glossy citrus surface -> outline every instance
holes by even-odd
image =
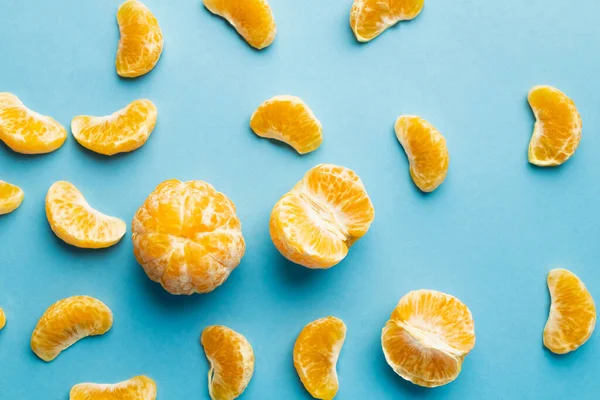
[[[245,337],[229,328],[222,326],[209,326],[202,331],[201,342],[206,356],[210,364],[210,370],[208,376],[208,384],[209,392],[211,400],[233,400],[242,394],[251,380],[254,370],[254,355],[252,347]]]
[[[24,198],[24,194],[23,190],[16,186],[4,181],[0,181],[0,215],[7,214],[13,211],[18,208],[21,204]]]
[[[111,310],[99,300],[86,296],[74,296],[58,301],[47,309],[39,320],[31,337],[31,347],[34,353],[44,361],[52,361],[63,351],[84,337],[104,334],[112,327],[113,317]]]
[[[130,379],[114,384],[107,384],[85,383],[78,384],[73,387],[70,392],[70,400],[155,400],[157,395],[157,388],[156,384],[152,379],[145,376],[137,376]]]
[[[0,310],[0,330],[3,329],[6,325],[6,317],[5,313],[1,307]]]
[[[390,27],[403,20],[410,20],[419,15],[424,5],[424,0],[354,0],[351,10],[350,17],[350,25],[357,39],[362,42],[366,42],[373,39]]]

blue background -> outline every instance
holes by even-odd
[[[550,304],[545,281],[547,270],[560,265],[574,270],[600,300],[600,212],[597,207],[600,196],[600,95],[600,30],[598,1],[501,0],[429,0],[419,18],[393,28],[365,46],[356,42],[347,22],[352,1],[270,0],[278,27],[276,42],[263,52],[254,51],[224,22],[208,13],[198,0],[145,0],[165,32],[165,50],[154,72],[137,80],[120,80],[113,67],[119,32],[115,21],[118,0],[2,1],[0,8],[0,90],[16,93],[31,109],[54,117],[67,128],[75,114],[106,115],[139,98],[150,98],[159,108],[158,124],[146,145],[134,153],[107,158],[83,150],[70,135],[62,149],[44,156],[20,156],[0,144],[0,178],[22,186],[27,197],[19,210],[0,219],[0,304],[8,316],[8,326],[0,334],[0,399],[67,399],[71,386],[80,382],[116,382],[143,373],[158,383],[159,399],[207,399],[207,365],[198,339],[206,325],[224,324],[246,335],[256,353],[256,371],[243,399],[308,399],[292,365],[292,347],[299,330],[309,321],[332,314],[344,319],[349,330],[339,362],[340,399],[591,399],[600,396],[600,342],[596,333],[580,350],[560,358],[543,349],[541,337]],[[64,244],[53,235],[45,219],[44,198],[48,188],[56,179],[74,182],[95,208],[128,221],[157,184],[168,178],[207,180],[237,204],[247,244],[247,255],[225,284],[209,295],[174,297],[149,280],[133,258],[130,232],[116,247],[99,251],[80,250]],[[361,176],[376,208],[376,222],[340,265],[326,271],[312,271],[286,262],[273,247],[267,231],[271,206],[311,168],[322,161],[351,167]],[[380,347],[380,331],[399,298],[411,289],[434,288],[455,295],[471,307],[478,340],[457,381],[431,391],[406,383],[387,366]],[[574,99],[584,120],[583,139],[575,157],[561,168],[541,169],[528,165],[526,152],[534,120],[526,101],[527,91],[536,84],[555,85]],[[82,340],[48,365],[35,357],[29,347],[30,335],[41,313],[55,301],[79,293],[102,299],[114,311],[114,327],[106,336]],[[324,144],[315,153],[300,157],[290,148],[256,137],[249,129],[249,116],[262,101],[279,93],[303,97],[324,125]],[[422,195],[410,180],[406,158],[392,131],[399,114],[419,114],[445,134],[452,157],[446,182],[434,194]]]

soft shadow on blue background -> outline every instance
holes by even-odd
[[[31,109],[54,117],[68,128],[71,118],[78,114],[107,115],[137,98],[149,98],[159,107],[158,125],[146,145],[134,153],[108,158],[85,151],[71,136],[59,151],[45,156],[19,156],[0,144],[0,178],[20,185],[27,193],[23,205],[13,214],[0,218],[0,305],[8,316],[8,325],[0,334],[0,399],[67,399],[71,386],[80,382],[116,382],[143,373],[157,380],[160,400],[207,399],[207,366],[199,341],[200,331],[209,324],[225,324],[248,337],[256,352],[256,371],[243,399],[308,399],[292,367],[291,352],[297,334],[308,321],[334,314],[347,322],[348,336],[339,361],[340,399],[591,399],[600,396],[600,348],[597,333],[578,352],[558,358],[543,349],[541,336],[550,303],[544,279],[549,268],[561,266],[574,270],[600,300],[600,213],[596,203],[600,195],[600,114],[600,47],[599,2],[588,0],[573,3],[543,0],[451,1],[429,0],[417,20],[400,24],[365,46],[356,43],[348,24],[351,1],[270,0],[278,27],[276,43],[261,53],[250,48],[226,23],[206,12],[199,0],[145,1],[159,20],[165,36],[165,51],[154,72],[137,80],[122,80],[115,74],[114,59],[119,34],[115,18],[119,0],[16,1],[4,0],[0,5],[0,90],[16,93]],[[54,237],[45,219],[44,196],[55,180],[67,180],[79,187],[94,207],[128,221],[156,185],[167,178],[207,180],[236,203],[247,242],[247,255],[226,283],[210,295],[173,297],[148,279],[134,260],[129,232],[119,245],[103,251],[84,251],[67,246]],[[270,208],[310,168],[323,161],[351,167],[361,176],[375,205],[376,218],[369,233],[353,247],[347,259],[329,271],[311,271],[285,261],[274,248],[267,233]],[[428,391],[404,382],[387,366],[380,348],[380,331],[396,303],[407,291],[422,288],[438,289],[457,296],[473,310],[478,340],[457,381],[444,387]],[[525,100],[528,89],[537,84],[555,85],[576,100],[584,122],[583,142],[575,157],[562,167],[544,170],[529,166],[525,155],[534,120]],[[114,310],[114,328],[105,336],[83,340],[46,365],[29,350],[29,338],[38,318],[53,301],[76,294],[94,295]],[[279,93],[303,97],[323,124],[325,140],[320,150],[301,158],[288,148],[254,136],[248,126],[250,114],[264,100]],[[446,136],[452,156],[447,181],[434,194],[422,195],[409,179],[407,161],[392,131],[396,116],[415,113],[429,120]]]

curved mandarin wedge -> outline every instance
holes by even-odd
[[[17,209],[21,204],[24,198],[24,194],[23,190],[16,186],[6,182],[0,180],[0,215],[2,215],[10,213]]]
[[[85,337],[105,334],[113,325],[113,316],[111,311],[105,304],[98,300],[87,296],[74,296],[58,301],[47,309],[39,320],[31,337],[31,348],[36,355],[43,360],[48,362],[53,360],[64,350]]]
[[[132,237],[135,257],[152,281],[158,282],[170,293],[179,294],[207,293],[221,285],[239,264],[245,252],[245,243],[242,233],[240,221],[236,214],[235,204],[223,194],[217,191],[208,183],[201,181],[182,182],[177,180],[169,180],[159,184],[135,214],[132,224]]]
[[[126,0],[119,8],[117,14],[117,18],[120,34],[120,38],[116,58],[116,69],[119,76],[130,78],[138,77],[151,71],[157,63],[161,55],[163,49],[164,41],[162,32],[157,20],[150,10],[141,2],[135,0]]]
[[[443,183],[446,177],[449,166],[449,154],[445,138],[432,125],[422,118],[415,116],[400,116],[395,123],[395,130],[397,138],[403,147],[410,163],[410,173],[413,180],[419,189],[425,192],[432,192]]]
[[[5,313],[1,307],[0,310],[0,330],[2,330],[6,325],[6,317]]]
[[[474,323],[470,311],[467,306],[455,297],[432,290],[419,290],[409,292],[400,301],[382,331],[382,347],[386,360],[398,375],[415,384],[426,387],[434,387],[444,385],[456,379],[460,373],[464,357],[471,351],[475,343]]]
[[[46,213],[51,229],[63,241],[75,247],[96,249],[109,247],[119,242],[126,232],[126,226],[123,220],[100,213],[89,205],[82,194],[73,184],[63,181],[58,181],[49,188],[46,198]]]
[[[155,400],[157,395],[157,388],[156,384],[152,379],[145,376],[137,376],[130,379],[114,384],[106,384],[84,383],[75,385],[71,390],[69,400]]]
[[[533,134],[530,141],[528,153],[529,162],[535,165],[543,167],[562,165],[574,154],[580,143],[582,130],[582,120],[574,102],[558,89],[548,86],[536,86],[529,91],[528,100],[536,119]]]
[[[303,329],[296,340],[293,352],[294,366],[306,390],[316,399],[330,400],[334,398],[339,388],[338,378],[336,368],[337,361],[346,336],[346,327],[342,320],[334,317],[326,317],[307,324]]]
[[[276,34],[276,24],[270,7],[267,0],[247,0],[243,1],[235,0],[204,0],[204,6],[212,13],[222,17],[229,22],[246,41],[250,45],[259,50],[269,46],[274,41]]]
[[[373,39],[390,27],[401,21],[413,19],[419,15],[424,6],[424,0],[354,0],[351,10],[350,17],[350,25],[358,41],[363,42],[367,42]]]
[[[52,118],[38,113],[29,109],[13,94],[4,92],[0,94],[0,140],[6,144],[13,151],[24,154],[39,154],[48,153],[56,150],[62,146],[66,139],[66,131],[62,125]]]
[[[134,101],[122,109],[108,116],[101,117],[87,116],[76,116],[71,123],[71,130],[76,140],[84,147],[97,153],[110,156],[119,153],[134,151],[145,144],[153,130],[157,120],[157,109],[151,101],[143,99]]]
[[[311,152],[317,149],[321,144],[323,139],[321,123],[310,109],[300,98],[292,96],[283,95],[281,96],[276,96],[262,103],[253,114],[251,118],[250,125],[255,134],[261,137],[273,139],[281,141],[293,147],[298,153],[303,154]]]
[[[210,364],[208,379],[209,394],[212,400],[233,400],[242,394],[251,380],[254,370],[254,355],[252,347],[245,337],[229,328],[222,326],[209,326],[202,331],[201,341],[206,357]]]
[[[585,343],[590,337],[594,330],[596,321],[596,311],[595,304],[591,295],[581,280],[573,273],[565,269],[552,269],[548,275],[547,282],[552,301],[549,316],[543,334],[543,343],[552,352],[558,354],[565,354],[575,350]]]
[[[321,164],[308,171],[300,182],[277,202],[272,211],[270,221],[270,235],[275,246],[284,257],[293,262],[309,268],[329,268],[343,260],[354,243],[366,234],[374,218],[374,208],[362,182],[355,172],[347,168],[330,164]]]

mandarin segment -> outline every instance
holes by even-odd
[[[276,96],[262,103],[253,114],[251,118],[250,125],[255,134],[261,137],[278,140],[287,144],[294,148],[299,154],[305,154],[316,150],[321,144],[323,139],[321,123],[310,109],[300,98],[292,96],[283,95]]]
[[[367,42],[373,39],[390,27],[401,21],[413,19],[419,15],[424,6],[424,0],[354,0],[350,14],[350,25],[358,41],[363,42]]]
[[[222,17],[229,22],[246,41],[250,45],[259,50],[269,46],[274,41],[276,34],[276,24],[270,7],[267,0],[204,0],[204,6],[212,13]]]
[[[355,172],[347,168],[330,164],[321,164],[308,171],[300,182],[277,202],[272,211],[270,221],[270,235],[275,246],[282,255],[291,261],[309,268],[329,268],[343,260],[354,243],[366,234],[374,218],[374,208],[362,182]]]
[[[182,182],[177,180],[169,180],[160,184],[150,195],[134,216],[132,224],[132,237],[135,257],[150,279],[161,284],[165,290],[173,294],[207,293],[221,285],[239,264],[245,252],[245,242],[242,234],[241,225],[233,202],[208,183],[201,181]]]
[[[113,317],[111,310],[102,302],[94,298],[86,296],[74,296],[58,301],[47,309],[39,320],[31,337],[31,348],[38,357],[47,362],[52,361],[64,350],[85,337],[105,334],[112,327]]]
[[[232,400],[240,396],[248,385],[253,375],[255,362],[253,350],[249,342],[244,336],[225,326],[209,326],[202,331],[201,341],[206,357],[210,364],[208,379],[209,395],[212,400]]]
[[[2,215],[10,213],[17,209],[21,204],[24,198],[24,193],[22,189],[17,186],[11,184],[7,182],[0,180],[0,215]]]
[[[83,195],[73,184],[63,181],[58,181],[51,186],[46,197],[46,213],[51,229],[61,240],[75,247],[96,249],[109,247],[119,242],[126,232],[125,222],[117,218],[105,215],[94,209],[89,205]]]
[[[551,298],[551,304],[549,316],[543,332],[543,343],[552,352],[558,354],[565,354],[575,350],[585,343],[590,337],[594,330],[596,321],[596,311],[595,304],[591,295],[582,281],[573,273],[565,269],[553,269],[548,273],[547,282]]]
[[[141,2],[137,0],[126,0],[119,8],[117,14],[117,18],[120,34],[120,38],[116,58],[116,69],[119,76],[130,78],[138,77],[149,72],[155,67],[162,53],[164,42],[162,31],[156,18],[148,8]]]
[[[306,390],[316,399],[330,400],[334,398],[338,391],[339,387],[336,365],[346,336],[346,327],[342,320],[330,316],[312,322],[306,325],[299,335],[295,343],[293,353],[294,366]]]
[[[51,117],[42,115],[28,108],[13,94],[4,92],[0,94],[0,140],[6,144],[13,151],[24,154],[39,154],[48,153],[56,150],[62,146],[66,139],[66,131],[63,126]]]
[[[536,119],[533,134],[530,141],[528,153],[529,162],[535,165],[543,167],[562,165],[574,154],[580,143],[582,131],[582,120],[574,102],[558,89],[548,86],[536,86],[529,91],[528,100]]]
[[[410,174],[414,182],[421,191],[428,192],[432,192],[443,183],[446,177],[449,166],[449,154],[445,138],[441,134],[438,130],[425,120],[416,116],[400,116],[395,123],[395,130],[397,138],[404,149],[410,164]]]
[[[69,400],[155,400],[157,395],[157,388],[156,384],[151,378],[144,376],[137,376],[130,379],[114,384],[107,384],[85,383],[77,384],[71,388]]]

